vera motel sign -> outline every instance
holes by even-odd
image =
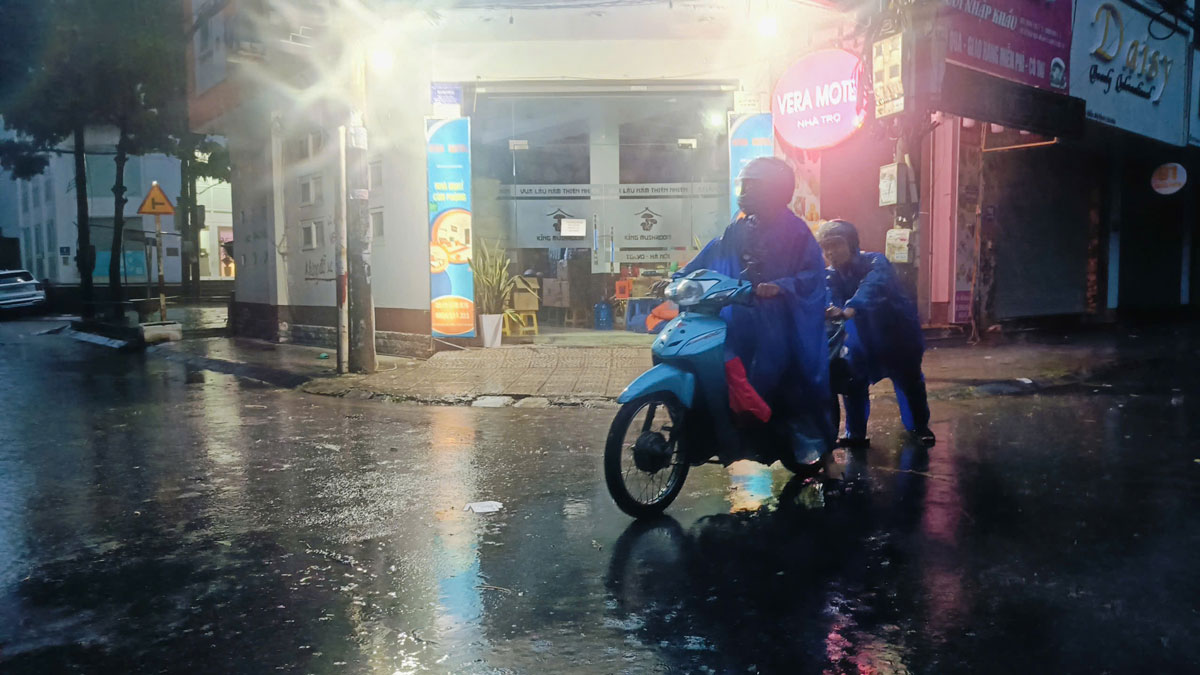
[[[828,49],[811,53],[800,59],[788,69],[776,84],[772,99],[772,111],[776,135],[783,143],[796,149],[813,150],[831,147],[845,140],[864,124],[866,116],[866,98],[861,91],[862,64],[860,59],[850,52],[838,49]]]

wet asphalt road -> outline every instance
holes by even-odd
[[[848,458],[826,485],[788,483],[786,471],[749,464],[694,470],[667,520],[641,526],[616,511],[602,485],[600,447],[612,411],[424,407],[331,399],[282,390],[146,356],[119,354],[57,336],[32,335],[50,324],[8,322],[0,331],[0,672],[375,673],[661,673],[1196,672],[1200,665],[1200,452],[1196,451],[1200,412],[1194,370],[1161,363],[1148,384],[1144,374],[1055,394],[935,404],[937,447],[927,453],[887,433],[898,426],[893,409],[877,404],[873,451]],[[504,502],[498,514],[463,513],[463,505],[480,499]]]

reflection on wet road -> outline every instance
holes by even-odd
[[[986,399],[934,407],[939,445],[928,453],[885,434],[897,424],[880,405],[871,452],[844,456],[826,485],[789,483],[786,471],[749,464],[696,469],[666,519],[637,525],[615,510],[603,487],[599,451],[612,411],[488,409],[402,406],[314,397],[188,369],[180,363],[108,352],[53,336],[32,336],[25,323],[0,326],[0,671],[11,672],[613,673],[694,672],[938,673],[945,672],[1183,672],[1196,669],[1200,547],[1196,397],[1109,389],[1052,396]],[[463,505],[485,499],[504,503],[496,514],[464,513]]]

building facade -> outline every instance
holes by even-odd
[[[187,6],[207,28],[193,38],[191,106],[193,128],[228,137],[234,166],[231,206],[237,280],[236,331],[269,339],[331,342],[334,322],[336,229],[341,199],[338,134],[359,94],[370,141],[371,267],[377,326],[383,347],[420,349],[435,332],[430,301],[445,293],[437,259],[486,240],[506,246],[517,270],[570,279],[568,305],[587,306],[612,294],[615,280],[684,262],[730,221],[729,181],[738,151],[731,124],[746,115],[769,114],[792,67],[815,52],[849,51],[867,71],[873,63],[861,16],[790,2],[748,9],[743,2],[617,3],[601,8],[466,1],[434,11],[384,5],[365,17],[334,2],[229,3],[214,14],[191,2]],[[798,169],[796,211],[812,224],[843,217],[861,226],[865,248],[884,251],[897,224],[911,232],[905,272],[915,286],[924,320],[930,325],[969,324],[978,313],[1003,321],[1050,315],[1108,315],[1152,297],[1176,307],[1190,303],[1194,190],[1190,184],[1159,200],[1150,180],[1163,164],[1191,165],[1187,119],[1194,114],[1189,34],[1181,22],[1165,39],[1134,19],[1156,15],[1156,5],[1129,6],[1125,25],[1138,27],[1158,69],[1112,74],[1132,106],[1157,86],[1147,110],[1110,113],[1089,89],[1102,5],[1085,1],[1028,9],[1014,0],[991,3],[1040,31],[1037,43],[1020,47],[1016,19],[990,23],[944,9],[930,26],[945,52],[929,58],[937,77],[928,131],[906,155],[919,205],[915,218],[897,223],[894,208],[880,206],[880,167],[897,161],[895,140],[878,120],[866,75],[846,90],[858,125],[834,144],[790,145],[776,110],[774,132],[758,138]],[[457,144],[469,180],[441,184],[432,177],[431,120],[468,118],[467,140]],[[445,206],[439,199],[461,199],[470,205],[469,227],[443,238],[430,215]],[[1150,249],[1171,251],[1175,265],[1144,257]],[[1171,129],[1144,129],[1148,117]],[[1170,221],[1170,233],[1146,224]]]
[[[49,162],[42,174],[27,180],[14,180],[7,172],[0,173],[4,186],[0,202],[0,236],[19,239],[20,265],[37,277],[59,286],[78,286],[75,180],[74,159],[68,143],[57,153],[49,156]],[[122,281],[129,287],[157,283],[157,252],[154,244],[155,228],[153,217],[136,213],[152,183],[156,181],[174,202],[180,191],[180,162],[162,153],[129,157],[125,169],[126,200],[121,258]],[[107,284],[112,240],[115,130],[89,128],[86,160],[92,247],[95,253],[94,283]],[[220,241],[232,239],[232,224],[228,183],[212,180],[200,180],[197,190],[199,204],[205,205],[208,216],[201,240],[201,279],[231,278],[235,272],[231,257],[223,256]],[[180,284],[182,243],[173,216],[162,216],[164,271],[167,283]]]
[[[75,259],[77,252],[76,206],[74,191],[74,159],[65,145],[62,153],[51,155],[44,173],[31,179],[14,181],[6,173],[0,179],[12,183],[15,194],[10,223],[5,225],[5,235],[19,237],[22,265],[40,280],[47,280],[57,285],[78,285],[79,277]],[[169,196],[179,194],[179,162],[164,155],[129,157],[125,168],[126,204],[121,268],[125,284],[136,285],[148,283],[156,264],[154,248],[146,242],[154,240],[153,218],[138,215],[137,210],[152,182],[157,180]],[[96,258],[93,280],[98,284],[107,283],[110,258],[114,201],[112,192],[115,176],[113,157],[116,134],[104,129],[89,129],[86,158],[91,236]],[[178,283],[180,278],[180,241],[171,215],[163,218],[164,240],[164,268],[169,282]]]

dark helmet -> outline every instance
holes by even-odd
[[[831,238],[840,238],[846,241],[852,255],[859,252],[859,235],[855,226],[850,222],[843,220],[832,220],[824,223],[818,229],[816,237],[819,243]]]

